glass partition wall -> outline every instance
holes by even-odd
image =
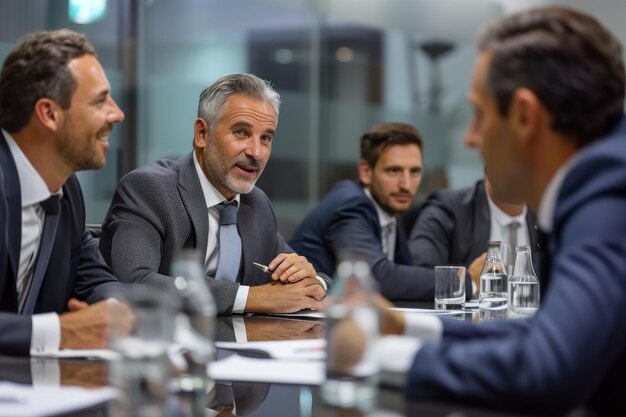
[[[231,72],[252,72],[270,81],[283,99],[278,128],[269,163],[258,184],[271,197],[283,233],[288,237],[309,209],[340,179],[356,178],[360,135],[373,124],[386,121],[402,121],[416,125],[425,138],[425,171],[420,192],[422,196],[436,188],[467,186],[482,176],[483,169],[476,151],[463,148],[462,138],[472,114],[465,97],[475,56],[474,41],[483,23],[513,9],[546,2],[519,0],[105,0],[0,0],[0,56],[1,60],[20,37],[31,31],[66,27],[86,33],[95,46],[111,83],[114,97],[126,113],[126,121],[114,129],[106,168],[79,174],[85,195],[89,222],[102,222],[118,178],[136,166],[162,158],[177,158],[191,151],[199,92],[220,76]],[[69,12],[71,6],[87,6],[104,2],[104,14],[91,23],[79,24]],[[620,2],[593,2],[600,18],[617,27],[615,11],[624,9]],[[592,8],[581,0],[575,0],[577,7]]]
[[[139,12],[139,109],[137,129],[137,163],[144,163],[163,157],[177,158],[191,151],[198,95],[202,89],[223,74],[240,71],[251,72],[269,81],[281,95],[283,102],[271,158],[258,184],[272,199],[283,234],[288,237],[306,213],[339,179],[356,178],[360,135],[373,124],[385,121],[404,121],[418,126],[425,138],[425,173],[421,193],[426,193],[438,187],[467,185],[483,174],[476,152],[463,149],[462,138],[471,114],[465,96],[474,57],[474,39],[481,22],[504,13],[498,1],[465,2],[464,10],[455,10],[454,1],[381,0],[364,2],[357,0],[193,0],[179,1],[154,0],[143,2]]]

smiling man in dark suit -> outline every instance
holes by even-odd
[[[112,275],[98,251],[97,245],[85,228],[85,212],[82,193],[74,171],[103,167],[112,126],[122,121],[125,116],[110,96],[110,86],[93,48],[84,35],[67,30],[29,34],[8,54],[0,74],[0,256],[0,354],[25,355],[31,353],[53,351],[60,347],[85,348],[106,346],[106,328],[111,319],[111,307],[127,313],[126,307],[119,303],[107,303],[103,301],[110,291],[120,291],[121,285]]]
[[[222,77],[201,93],[194,129],[194,151],[178,160],[163,160],[141,167],[122,178],[117,188],[103,226],[100,248],[115,274],[125,281],[143,283],[160,288],[169,288],[175,279],[168,275],[172,258],[183,248],[196,248],[201,254],[208,283],[220,314],[248,312],[292,312],[306,308],[318,309],[330,280],[325,276],[317,276],[315,269],[305,258],[294,253],[277,231],[276,219],[268,197],[255,184],[269,159],[278,119],[280,98],[268,83],[251,74],[238,73]],[[253,262],[268,264],[271,275],[255,268]],[[229,226],[233,228],[228,240],[223,232]],[[232,210],[229,217],[223,213],[228,209]]]

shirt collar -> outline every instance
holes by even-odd
[[[194,150],[192,157],[197,174],[200,181],[201,186],[205,200],[207,208],[210,208],[227,200],[213,185],[207,178],[202,169],[197,158],[196,152]],[[240,205],[240,194],[236,194],[233,200],[237,201],[237,209]]]
[[[367,197],[371,200],[375,207],[378,215],[380,227],[384,227],[391,224],[395,224],[396,220],[395,216],[392,216],[385,212],[377,203],[372,196],[370,192],[367,188],[363,188],[365,193]]]
[[[545,233],[551,232],[553,227],[554,214],[558,195],[567,174],[570,170],[576,160],[578,159],[579,155],[575,155],[560,167],[550,181],[541,197],[537,214],[537,222],[540,229]]]
[[[507,227],[510,223],[517,222],[524,225],[526,220],[527,208],[525,204],[522,213],[516,216],[510,216],[494,203],[488,193],[487,195],[488,203],[490,207],[491,216],[495,219],[497,223],[503,227]]]
[[[28,159],[14,139],[6,130],[2,129],[2,132],[6,140],[16,166],[20,186],[21,198],[21,204],[22,208],[30,206],[41,202],[47,199],[54,194],[62,196],[62,187],[54,193],[50,192],[44,180]]]

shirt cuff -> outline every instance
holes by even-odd
[[[30,361],[31,375],[31,382],[34,387],[45,386],[49,387],[52,386],[61,386],[61,375],[59,363],[57,359],[40,357],[31,357]]]
[[[471,282],[472,286],[472,296],[477,294],[477,290],[478,290],[477,286],[474,281]],[[471,296],[470,298],[472,298]]]
[[[37,314],[32,316],[32,329],[30,349],[30,354],[32,355],[57,352],[59,350],[61,337],[60,322],[58,315],[55,313],[47,313],[45,314]]]
[[[407,378],[407,374],[412,365],[415,356],[422,346],[422,341],[414,337],[391,335],[379,339],[375,346],[375,353],[380,369],[380,379],[383,384],[398,387],[404,387]]]
[[[237,316],[236,317],[232,317],[232,321],[235,338],[235,342],[248,342],[245,323],[243,317]]]
[[[321,277],[317,275],[315,276],[322,285],[325,291],[328,291],[327,284],[325,280]]]
[[[442,339],[443,327],[442,322],[438,317],[424,314],[410,313],[405,314],[405,328],[404,333],[406,336],[410,336],[421,339],[423,341],[429,340],[436,341]]]
[[[240,314],[244,312],[247,301],[249,290],[249,286],[240,285],[237,292],[234,303],[232,313],[236,314]]]

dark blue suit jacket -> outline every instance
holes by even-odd
[[[56,312],[61,313],[67,310],[67,301],[72,297],[92,303],[102,300],[111,291],[119,291],[122,287],[110,272],[98,250],[97,244],[89,233],[85,231],[85,213],[83,197],[77,178],[72,175],[63,187],[63,194],[59,221],[49,262],[39,292],[30,291],[27,298],[35,297],[36,303],[34,313]],[[5,139],[0,132],[0,354],[21,355],[29,355],[31,332],[31,316],[18,314],[16,283],[21,237],[21,199],[20,186],[15,164]]]
[[[338,183],[305,218],[290,241],[290,246],[298,253],[306,257],[317,269],[331,274],[335,271],[338,254],[347,250],[367,260],[383,295],[392,300],[411,300],[434,297],[434,273],[432,269],[412,266],[403,227],[399,224],[397,231],[395,262],[390,262],[383,253],[381,239],[381,229],[376,208],[364,192],[361,186],[355,182],[346,180]]]
[[[626,286],[626,122],[624,119],[613,134],[581,150],[565,179],[559,193],[554,216],[554,228],[549,241],[552,263],[549,288],[538,312],[533,319],[514,321],[496,321],[479,326],[464,322],[444,321],[444,339],[439,343],[426,343],[416,356],[409,374],[408,394],[422,397],[443,396],[460,398],[494,406],[544,413],[561,413],[575,406],[585,405],[600,415],[626,415]]]

